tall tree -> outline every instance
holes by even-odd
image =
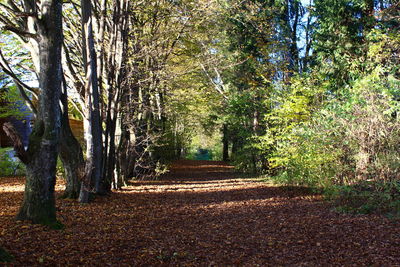
[[[5,125],[5,129],[15,141],[15,148],[21,160],[26,166],[27,171],[24,200],[17,218],[23,220],[29,220],[36,223],[56,225],[56,216],[54,191],[56,178],[55,174],[56,168],[61,122],[61,116],[59,103],[62,82],[61,53],[63,36],[62,29],[62,0],[41,0],[39,10],[37,1],[27,0],[23,3],[23,11],[26,16],[27,27],[22,29],[20,25],[7,24],[6,28],[19,34],[24,38],[28,38],[37,43],[38,53],[39,78],[40,92],[38,110],[34,127],[29,139],[29,145],[27,150],[19,144],[17,135],[9,125]],[[11,2],[13,10],[18,9],[15,3]]]
[[[82,27],[82,50],[84,69],[86,75],[85,84],[85,114],[84,121],[86,145],[86,159],[85,178],[81,187],[80,201],[85,203],[89,201],[89,192],[93,186],[94,192],[100,192],[101,181],[102,177],[102,128],[100,120],[100,103],[99,88],[97,70],[97,60],[93,32],[92,4],[90,0],[82,0],[81,3]]]
[[[32,88],[22,81],[26,80],[35,82],[41,71],[39,61],[39,55],[38,46],[36,40],[26,35],[30,22],[23,16],[17,16],[20,11],[19,7],[11,1],[9,6],[1,6],[0,19],[5,25],[5,27],[15,35],[7,34],[2,36],[8,40],[6,50],[14,50],[18,47],[18,57],[23,59],[15,62],[15,57],[5,54],[1,56],[0,65],[4,72],[10,76],[19,92],[22,99],[35,117],[37,113],[40,88]],[[67,198],[77,198],[80,188],[80,182],[78,176],[78,169],[82,169],[77,164],[82,155],[80,146],[76,139],[73,135],[69,124],[68,111],[68,100],[67,93],[64,89],[62,100],[61,98],[62,107],[61,134],[60,147],[61,145],[60,156],[65,170],[66,180],[66,188],[63,196]],[[10,18],[8,21],[4,18]]]
[[[128,30],[130,22],[130,1],[93,1],[93,5],[79,5],[76,1],[72,1],[68,4],[64,16],[66,28],[64,49],[65,49],[64,65],[68,87],[74,94],[73,102],[84,119],[85,123],[85,140],[87,152],[86,173],[81,196],[87,200],[90,192],[105,194],[111,190],[111,184],[115,175],[115,162],[116,144],[119,140],[119,136],[116,136],[117,124],[120,117],[122,88],[128,84],[128,79],[125,67],[128,57]],[[82,12],[82,19],[87,20],[86,28],[81,29],[81,25],[74,19],[80,15],[79,8],[85,8],[87,13]],[[88,117],[93,116],[102,120],[99,124]],[[98,108],[94,108],[94,105],[88,105],[89,99],[93,103],[98,101]],[[81,36],[85,42],[81,42],[74,36]],[[88,12],[89,7],[91,11],[89,16]],[[96,170],[100,170],[100,175]]]

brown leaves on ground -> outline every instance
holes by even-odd
[[[344,215],[333,212],[328,204],[321,201],[321,197],[309,194],[307,190],[272,186],[256,179],[241,178],[233,173],[231,167],[221,162],[194,161],[179,161],[174,165],[171,174],[158,181],[135,182],[122,191],[113,193],[110,197],[98,198],[90,205],[82,205],[74,201],[57,200],[59,219],[67,228],[57,231],[24,222],[15,222],[14,217],[22,200],[23,190],[23,180],[15,178],[0,178],[0,244],[15,256],[14,266],[74,266],[78,265],[95,266],[287,266],[400,266],[400,223],[391,221],[381,216],[364,216]]]

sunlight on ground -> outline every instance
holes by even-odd
[[[203,191],[209,191],[222,190],[227,191],[232,190],[236,190],[240,188],[246,187],[246,189],[257,188],[258,184],[252,184],[249,187],[249,182],[254,183],[254,179],[250,180],[246,179],[225,179],[227,180],[209,181],[197,181],[187,182],[176,184],[168,184],[164,185],[156,182],[152,186],[150,182],[145,185],[141,185],[141,182],[137,182],[138,184],[136,186],[134,181],[133,185],[126,188],[127,189],[126,193],[137,192],[153,192],[176,191],[194,191],[194,190],[202,192]]]
[[[3,193],[20,192],[24,192],[25,188],[25,178],[23,177],[0,177],[0,193],[5,192]],[[65,189],[65,181],[60,179],[57,179],[57,183],[55,189],[56,191],[60,191]]]
[[[204,165],[199,165],[182,167],[178,167],[174,166],[174,169],[178,170],[180,169],[185,170],[192,169],[196,170],[201,169],[206,169],[210,168],[213,169],[217,169],[221,171],[225,170],[233,170],[234,168],[234,166],[224,165],[212,165],[202,164]]]
[[[330,266],[333,259],[340,267],[361,258],[359,266],[369,265],[362,261],[364,253],[378,257],[377,266],[398,266],[394,263],[398,258],[398,238],[395,234],[400,225],[386,223],[382,218],[340,215],[329,211],[329,207],[319,201],[321,197],[310,195],[306,190],[275,186],[258,179],[237,177],[235,173],[211,176],[205,168],[204,175],[195,175],[191,172],[174,177],[174,173],[163,180],[151,181],[137,181],[120,191],[116,191],[109,197],[96,198],[90,205],[83,205],[74,200],[57,199],[57,217],[66,227],[61,231],[49,231],[46,227],[15,221],[23,196],[24,178],[0,178],[0,242],[16,259],[15,266],[91,266],[95,263],[100,266],[286,266],[318,266]],[[57,190],[64,189],[62,181],[58,181]]]
[[[24,185],[22,184],[18,185],[5,185],[7,186],[1,185],[0,189],[0,193],[3,192],[23,192],[24,190]]]
[[[219,203],[215,203],[203,205],[198,206],[196,209],[201,211],[208,210],[213,210],[213,212],[218,211],[226,212],[229,210],[239,212],[243,211],[243,207],[246,207],[247,212],[254,207],[260,207],[264,206],[273,207],[281,206],[287,204],[287,198],[282,197],[278,198],[271,196],[272,197],[267,197],[263,199],[236,200],[226,201]]]

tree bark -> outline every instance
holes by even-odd
[[[84,122],[86,145],[86,154],[87,158],[85,172],[86,170],[86,176],[82,184],[79,201],[85,203],[89,202],[89,190],[101,194],[102,166],[102,131],[100,119],[100,108],[99,104],[100,100],[99,96],[96,57],[92,25],[92,8],[90,0],[81,0],[82,24],[84,69],[86,74],[85,95],[86,114]]]
[[[8,122],[3,125],[3,129],[7,136],[13,141],[14,145],[14,150],[16,154],[15,155],[20,159],[22,163],[27,164],[28,160],[28,156],[24,146],[22,137],[20,136],[18,132],[15,128],[12,123]]]
[[[84,161],[83,154],[81,146],[73,134],[69,123],[68,100],[67,91],[65,81],[64,84],[64,89],[61,98],[62,107],[61,131],[60,154],[60,158],[62,162],[65,171],[66,179],[66,188],[63,195],[63,198],[76,199],[78,198],[81,186],[80,181],[83,175],[83,169]]]
[[[38,37],[40,70],[39,79],[39,83],[41,91],[37,118],[32,132],[29,139],[29,146],[27,151],[28,157],[26,164],[26,179],[24,199],[22,206],[17,217],[20,220],[29,220],[35,223],[57,226],[54,191],[56,178],[56,167],[61,123],[60,122],[60,111],[59,102],[61,91],[62,76],[61,65],[62,31],[62,0],[42,0],[41,19],[37,18],[36,24]],[[30,1],[31,6],[35,5],[34,1]]]

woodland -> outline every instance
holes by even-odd
[[[400,0],[35,0],[0,0],[0,118],[5,119],[1,129],[14,146],[0,149],[0,262],[18,266],[161,266],[397,266],[400,260],[400,145]],[[29,141],[25,139],[16,125],[17,121],[29,127]],[[82,134],[75,132],[72,121],[81,122]]]

